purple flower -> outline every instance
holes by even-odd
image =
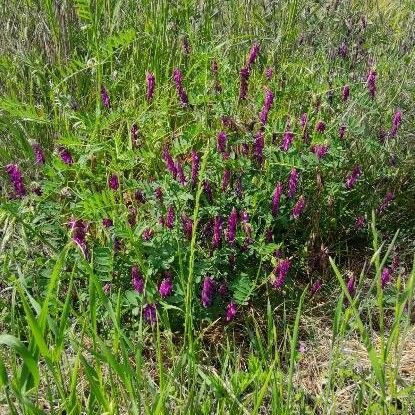
[[[212,244],[212,248],[215,249],[219,247],[221,242],[222,222],[222,220],[220,216],[215,216],[214,220],[213,231]]]
[[[283,286],[291,264],[291,261],[288,259],[283,259],[279,261],[278,262],[273,272],[275,279],[273,283],[274,288],[279,289]]]
[[[325,123],[323,123],[325,122],[321,120],[317,122],[316,127],[316,131],[320,133],[323,133],[325,131],[326,127]]]
[[[128,221],[131,227],[135,226],[136,225],[136,221],[137,211],[135,208],[130,208],[128,216]]]
[[[143,241],[147,241],[151,240],[154,234],[154,232],[151,228],[147,228],[143,231],[142,236]]]
[[[68,149],[64,148],[65,147],[60,147],[59,152],[60,157],[63,163],[69,165],[73,164],[73,159]]]
[[[290,171],[288,187],[288,197],[291,198],[296,194],[298,183],[299,175],[298,171],[294,168]]]
[[[384,212],[389,206],[393,200],[395,196],[394,195],[392,192],[388,191],[381,203],[377,209],[377,213],[380,214]]]
[[[249,67],[245,67],[241,68],[239,73],[240,77],[240,81],[239,98],[241,100],[246,100],[247,96],[248,88],[248,81],[250,76],[250,72]]]
[[[265,241],[268,243],[272,243],[273,241],[273,232],[272,228],[267,228],[265,232]]]
[[[398,253],[395,253],[392,259],[391,268],[392,272],[394,272],[399,268],[399,264],[400,262]]]
[[[45,163],[45,157],[43,151],[41,147],[38,143],[34,143],[32,146],[33,152],[34,152],[35,160],[36,164],[37,164],[41,165]]]
[[[86,235],[88,228],[87,223],[82,220],[71,219],[69,222],[69,226],[71,230],[71,237],[73,241],[81,250],[86,259],[88,257],[88,250],[86,242]]]
[[[272,201],[272,213],[274,216],[278,214],[280,205],[280,200],[283,190],[282,184],[279,182],[278,182],[274,190]]]
[[[185,213],[183,212],[181,216],[183,232],[184,232],[185,236],[188,240],[191,240],[192,236],[193,228],[193,222],[191,218]]]
[[[214,58],[211,62],[211,71],[213,76],[216,77],[218,74],[218,64],[216,60]]]
[[[144,290],[144,287],[145,283],[141,273],[137,265],[133,265],[131,269],[131,279],[134,290],[140,294],[142,294]]]
[[[257,58],[259,53],[260,47],[259,43],[255,42],[252,46],[249,53],[247,60],[247,65],[248,67],[252,66],[255,61]]]
[[[237,211],[234,206],[228,218],[227,237],[228,242],[231,246],[235,243],[236,231],[237,227],[238,215]]]
[[[111,227],[113,226],[113,222],[111,218],[104,218],[102,221],[103,226],[107,228]]]
[[[206,178],[203,182],[203,190],[206,197],[211,204],[213,202],[213,198],[211,185],[209,181]]]
[[[222,131],[218,133],[217,138],[217,151],[220,153],[225,153],[226,149],[227,142],[227,138],[226,134]]]
[[[308,117],[307,113],[303,113],[300,118],[300,124],[303,129],[307,126],[308,121]]]
[[[222,87],[219,80],[218,75],[218,64],[216,60],[212,60],[211,65],[211,71],[214,78],[215,78],[215,82],[214,87],[216,92],[219,93],[222,91]]]
[[[182,83],[183,81],[183,76],[180,70],[181,69],[175,68],[173,72],[173,79],[176,87],[176,91],[182,106],[184,107],[188,105],[188,99],[187,94],[184,88]]]
[[[225,281],[221,283],[218,288],[218,292],[221,297],[224,298],[227,296],[228,292],[228,285],[226,281]]]
[[[113,174],[112,174],[109,176],[108,183],[109,188],[115,191],[118,190],[119,186],[119,180],[117,175]]]
[[[197,182],[199,169],[200,165],[200,158],[197,152],[193,150],[192,149],[191,156],[191,183],[193,187],[195,186]]]
[[[267,67],[269,68],[266,68],[265,73],[265,78],[269,81],[271,81],[273,74],[273,69],[271,67]]]
[[[101,92],[101,98],[103,106],[108,109],[111,108],[111,105],[109,96],[107,91],[105,87],[103,86],[102,85]]]
[[[258,163],[258,164],[262,164],[263,162],[263,151],[265,143],[264,139],[264,135],[262,131],[259,131],[255,136],[253,146],[253,153],[254,157]]]
[[[182,165],[179,160],[177,160],[175,165],[177,173],[177,179],[178,181],[181,185],[185,185],[186,184],[186,180],[184,172]]]
[[[235,193],[238,198],[242,198],[243,194],[242,181],[242,173],[236,178],[235,183]]]
[[[170,277],[165,277],[161,282],[159,287],[159,291],[160,295],[162,298],[166,298],[171,295],[171,294],[173,290],[173,285],[172,281]]]
[[[161,203],[163,202],[163,192],[161,187],[159,185],[155,190],[154,194],[155,194],[156,199]]]
[[[358,180],[362,173],[362,170],[360,166],[358,165],[356,165],[353,169],[353,171],[347,176],[345,184],[347,189],[349,190],[353,188],[357,180]]]
[[[392,127],[390,131],[390,137],[395,138],[397,134],[398,129],[402,121],[402,115],[401,111],[397,110],[394,114],[392,120]]]
[[[264,103],[261,111],[259,115],[259,118],[263,126],[264,125],[265,125],[267,121],[269,112],[274,100],[274,95],[271,90],[267,88],[265,91]]]
[[[201,297],[202,306],[206,308],[212,305],[214,294],[215,288],[215,284],[214,280],[210,277],[206,276],[203,280],[202,284]]]
[[[5,169],[9,176],[9,178],[14,187],[15,192],[17,196],[23,196],[27,193],[26,192],[21,171],[17,164],[8,164],[5,168]]]
[[[293,142],[294,136],[293,132],[289,131],[286,131],[283,136],[282,142],[280,147],[282,151],[288,151],[291,146],[292,142]]]
[[[147,90],[146,91],[146,97],[148,102],[151,102],[153,98],[154,94],[155,86],[155,77],[153,73],[149,72],[147,72],[146,77],[146,86]]]
[[[237,313],[237,308],[236,304],[232,301],[227,305],[225,314],[226,318],[227,323],[228,322],[232,320],[233,320]]]
[[[153,304],[146,304],[143,309],[143,315],[145,319],[148,323],[153,324],[156,322],[157,317],[156,310],[156,306]]]
[[[347,101],[349,99],[350,93],[350,89],[349,85],[344,85],[342,88],[342,97],[343,101]]]
[[[353,297],[355,293],[356,287],[356,280],[354,274],[350,274],[347,284],[347,289],[351,297]]]
[[[346,127],[347,126],[343,125],[339,127],[339,138],[342,139],[343,139],[346,131]]]
[[[305,206],[305,199],[303,195],[302,194],[293,208],[292,211],[292,215],[294,219],[298,219],[303,211]]]
[[[174,227],[175,215],[174,207],[173,206],[169,206],[167,210],[165,225],[168,229],[172,229]]]
[[[381,286],[383,290],[390,281],[392,276],[392,272],[391,268],[387,267],[384,267],[381,273]]]
[[[177,174],[177,169],[175,165],[174,161],[169,151],[169,149],[167,145],[165,146],[164,146],[162,155],[166,165],[167,170],[172,174],[173,178],[176,178]]]
[[[231,177],[231,171],[228,169],[224,169],[222,179],[222,190],[224,193],[227,189],[229,185]]]
[[[374,69],[370,69],[368,74],[366,84],[369,92],[373,99],[375,97],[376,93],[376,79],[377,75],[375,70]]]
[[[355,227],[359,230],[363,229],[366,225],[366,221],[364,217],[360,215],[356,217],[355,223]]]
[[[338,53],[343,59],[347,57],[348,49],[347,44],[343,41],[339,47],[338,49]]]
[[[109,295],[111,291],[111,285],[110,283],[106,283],[103,287],[103,291],[105,295]]]
[[[135,147],[137,146],[138,136],[138,127],[136,123],[133,123],[131,127],[130,134],[131,132],[131,138],[132,146]]]
[[[135,193],[135,200],[139,203],[144,203],[146,202],[146,198],[144,194],[141,190],[137,190]]]
[[[329,148],[330,147],[326,144],[314,144],[316,145],[312,145],[311,150],[317,157],[319,160],[323,158],[323,157],[327,155]]]
[[[313,284],[310,289],[310,294],[313,295],[320,290],[322,286],[322,282],[320,280],[316,280]]]

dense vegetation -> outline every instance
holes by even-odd
[[[0,286],[0,410],[24,414],[139,413],[275,413],[414,413],[415,372],[411,366],[413,327],[415,189],[413,124],[415,11],[410,1],[373,2],[292,0],[284,2],[137,2],[104,0],[44,1],[0,5],[6,31],[0,35],[0,181],[0,255],[2,274]]]

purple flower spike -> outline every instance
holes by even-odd
[[[348,48],[347,44],[343,41],[339,47],[338,50],[339,57],[340,55],[344,60],[347,56],[348,50]]]
[[[226,321],[229,322],[233,320],[237,313],[237,307],[235,303],[234,302],[230,302],[227,306],[225,315],[226,317]]]
[[[159,293],[162,298],[166,298],[170,296],[173,290],[173,285],[172,281],[170,277],[165,277],[161,282],[159,288]]]
[[[311,147],[311,151],[316,155],[319,160],[323,158],[323,157],[327,155],[329,148],[329,146],[325,144],[316,144]]]
[[[355,293],[356,289],[356,280],[354,274],[351,274],[349,277],[347,284],[347,289],[351,297],[353,297]]]
[[[193,239],[192,238],[193,228],[193,222],[191,218],[187,215],[184,213],[182,213],[181,217],[183,230],[185,237],[189,240]]]
[[[147,228],[143,231],[142,236],[143,241],[147,241],[146,242],[151,240],[154,234],[154,232],[151,228]]]
[[[262,109],[259,115],[260,122],[264,125],[266,124],[268,117],[269,112],[274,100],[274,95],[270,89],[266,89],[265,93],[264,102]]]
[[[229,169],[225,169],[223,173],[222,180],[222,190],[224,193],[227,189],[229,185],[231,177],[231,172]]]
[[[212,203],[213,201],[213,197],[212,190],[210,182],[206,179],[203,182],[203,187],[204,193],[206,196],[209,202]]]
[[[356,217],[355,223],[355,227],[359,230],[364,229],[366,225],[366,221],[364,216],[359,215],[359,216]]]
[[[113,226],[113,222],[112,219],[108,218],[104,218],[102,222],[102,223],[104,227],[108,228]]]
[[[389,137],[395,138],[397,134],[398,129],[402,121],[402,115],[401,111],[397,110],[394,114],[392,120],[392,127],[389,135],[391,136]]]
[[[148,102],[151,102],[153,98],[154,94],[155,86],[155,77],[153,73],[149,72],[146,75],[146,89],[147,87],[146,93],[146,97]]]
[[[214,219],[213,232],[212,243],[212,247],[213,249],[217,249],[220,245],[221,241],[222,225],[222,220],[220,216],[216,216]]]
[[[177,179],[180,184],[184,186],[186,184],[186,180],[183,168],[181,163],[179,162],[181,161],[177,161],[175,165],[177,173]]]
[[[43,151],[41,147],[38,143],[34,143],[32,146],[33,151],[35,156],[35,160],[36,164],[41,165],[43,165],[45,162],[45,157]]]
[[[362,174],[362,170],[360,166],[358,165],[356,165],[353,169],[353,171],[347,176],[345,184],[347,189],[349,190],[353,188],[355,184],[361,175]]]
[[[376,79],[377,75],[375,70],[374,69],[370,69],[368,74],[366,84],[369,92],[373,99],[375,97],[376,93]]]
[[[342,139],[344,138],[347,127],[344,125],[343,125],[339,127],[339,138]]]
[[[174,161],[169,151],[169,149],[167,145],[163,147],[163,159],[165,162],[167,170],[172,174],[173,178],[176,178],[177,174],[177,169],[175,165]]]
[[[241,68],[239,73],[240,77],[240,81],[239,98],[241,100],[246,100],[248,91],[248,83],[250,75],[250,72],[249,67],[244,67],[242,68]]]
[[[155,196],[157,200],[161,203],[163,202],[163,192],[161,187],[160,186],[156,188],[154,194],[155,192]]]
[[[274,288],[279,289],[283,286],[291,264],[291,261],[288,259],[283,259],[278,262],[273,272],[275,279],[273,283]]]
[[[10,164],[5,167],[6,172],[8,173],[9,177],[10,180],[13,185],[15,192],[17,196],[23,196],[27,193],[26,192],[21,171],[17,164]]]
[[[131,269],[131,279],[133,287],[139,294],[143,293],[144,289],[144,284],[145,286],[144,280],[137,265],[133,265]]]
[[[308,117],[307,113],[303,113],[300,118],[300,124],[303,129],[307,126],[308,121]]]
[[[183,86],[183,76],[180,70],[181,69],[175,68],[173,72],[173,79],[176,87],[176,91],[180,101],[181,105],[184,107],[188,105],[188,97],[186,92]]]
[[[252,66],[255,61],[257,58],[259,53],[260,47],[259,43],[255,42],[252,46],[249,53],[247,60],[247,65],[248,67]]]
[[[325,125],[324,121],[320,120],[316,125],[316,131],[320,133],[324,133],[325,129],[326,129],[326,125]]]
[[[156,322],[157,318],[156,307],[154,304],[146,304],[143,309],[143,315],[145,320],[152,325]]]
[[[238,218],[238,214],[237,211],[234,206],[228,218],[227,238],[230,245],[234,245],[235,241],[237,225]]]
[[[274,216],[278,214],[279,212],[280,204],[280,200],[283,190],[282,184],[279,181],[276,185],[273,195],[272,202],[272,213]]]
[[[222,131],[218,133],[217,138],[217,151],[220,153],[224,153],[226,152],[227,138],[226,134]]]
[[[73,159],[69,150],[63,147],[62,146],[59,150],[59,154],[62,161],[64,163],[68,165],[74,164],[73,163]]]
[[[145,203],[146,201],[146,197],[144,193],[140,189],[135,192],[135,200],[139,203]]]
[[[71,237],[73,241],[81,250],[86,259],[88,257],[88,250],[86,242],[86,235],[88,228],[88,224],[82,220],[71,219],[69,222],[69,226],[71,230]]]
[[[387,267],[386,267],[382,270],[381,277],[381,286],[383,290],[390,281],[392,276],[392,272],[391,268]]]
[[[282,151],[288,151],[294,139],[294,136],[293,132],[289,131],[286,131],[283,136],[283,139],[280,147]]]
[[[271,81],[273,74],[273,69],[271,67],[267,67],[269,68],[266,68],[265,73],[265,78],[269,81]]]
[[[310,294],[313,295],[318,292],[321,288],[322,286],[322,282],[320,280],[316,280],[313,284],[310,289]]]
[[[298,171],[294,168],[290,171],[288,187],[288,197],[291,198],[296,194],[298,185],[299,175]]]
[[[103,86],[102,85],[101,92],[101,98],[103,106],[108,109],[111,108],[111,105],[109,96],[107,91],[105,87]]]
[[[215,288],[215,284],[214,280],[210,277],[205,277],[202,283],[201,298],[202,306],[206,308],[212,305],[214,294]]]
[[[380,214],[384,212],[389,206],[392,202],[395,196],[394,195],[392,192],[388,191],[381,203],[377,209],[377,213]]]
[[[110,189],[115,191],[118,190],[119,186],[119,180],[117,175],[113,174],[111,174],[108,180],[108,185]]]
[[[175,213],[174,208],[173,206],[169,206],[167,210],[165,225],[168,229],[172,229],[174,227],[175,217]]]
[[[263,151],[265,143],[264,139],[264,135],[262,131],[259,131],[256,135],[254,139],[253,148],[253,153],[254,157],[258,164],[262,164],[263,162]]]
[[[342,98],[345,103],[349,98],[350,94],[350,89],[349,85],[344,85],[342,88]]]
[[[292,215],[294,219],[298,219],[302,213],[305,207],[305,199],[303,195],[301,195],[299,199],[295,205],[292,210]]]
[[[192,150],[191,155],[191,183],[193,187],[196,186],[199,171],[200,163],[200,157],[196,151]]]

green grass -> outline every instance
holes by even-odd
[[[0,13],[5,28],[0,35],[0,166],[16,161],[24,171],[27,188],[42,185],[42,196],[29,195],[22,201],[10,199],[10,184],[2,166],[0,177],[0,413],[23,414],[328,414],[415,414],[415,372],[411,364],[414,336],[413,319],[415,279],[414,253],[415,147],[411,124],[415,114],[413,1],[324,1],[304,0],[274,1],[188,1],[43,0],[0,4]],[[234,115],[240,131],[228,134],[237,145],[253,135],[249,126],[263,104],[264,69],[269,66],[275,71],[269,85],[276,97],[265,132],[267,161],[258,169],[241,159],[229,161],[231,167],[248,175],[243,198],[216,193],[219,206],[209,206],[204,195],[203,178],[220,184],[223,160],[217,158],[215,138],[223,115]],[[255,255],[230,273],[225,254],[211,255],[199,241],[206,217],[227,211],[237,203],[248,203],[255,232]],[[178,229],[159,237],[150,248],[140,240],[143,229],[158,220],[159,208],[150,200],[148,210],[139,210],[136,228],[125,224],[129,211],[124,199],[140,186],[150,195],[158,184],[164,187],[166,201],[193,218],[192,240],[184,241]],[[274,220],[268,213],[270,196],[277,180],[286,177],[292,166],[301,171],[302,189],[307,195],[307,220],[295,224],[289,217],[289,209],[283,206],[275,243],[264,243],[265,228]],[[289,116],[298,134],[298,117],[304,112],[328,123],[324,139],[311,131],[311,142],[330,142],[330,158],[320,164],[297,139],[295,152],[282,155],[271,148],[274,134],[280,139]],[[171,142],[173,157],[180,157],[197,148],[201,156],[200,178],[193,192],[182,191],[166,174],[161,154],[164,143]],[[225,276],[239,309],[235,321],[225,323],[222,304],[215,304],[211,313],[198,304],[201,275],[212,272]],[[177,272],[174,300],[160,302],[155,325],[148,324],[141,315],[145,302],[157,301],[157,274],[172,265]],[[96,242],[87,261],[70,239],[66,222],[73,215],[91,222],[90,236]],[[278,293],[268,284],[276,247],[290,253],[295,267],[284,289]],[[253,40],[261,44],[260,58],[251,72],[248,102],[238,102],[239,73]],[[181,67],[191,104],[190,109],[179,108],[171,76],[174,67]],[[380,128],[388,129],[396,107],[405,114],[398,138],[381,145],[376,136]],[[146,279],[146,299],[131,292],[127,268],[136,262]],[[365,167],[359,189],[346,195],[343,179],[357,161]],[[381,288],[381,273],[398,251],[403,262],[386,289]],[[377,100],[371,100],[365,87],[367,70],[374,65],[378,74]],[[150,70],[156,75],[156,94],[151,104],[145,101],[145,75]],[[31,140],[41,143],[48,161],[42,170],[35,167]],[[375,215],[376,207],[390,188],[397,198],[385,215]],[[55,154],[61,144],[76,155],[75,167],[65,167]],[[210,68],[212,59],[217,59],[222,93],[215,96]],[[120,172],[121,189],[112,193],[105,187],[109,173]],[[354,230],[355,216],[363,212],[370,226],[358,235]],[[140,149],[133,149],[129,131],[133,122],[139,125]],[[108,89],[112,105],[110,112],[102,107],[100,93],[102,84]],[[339,101],[341,88],[347,82],[353,90],[347,107]],[[351,269],[357,277],[356,295],[350,295],[346,282]],[[344,39],[350,46],[348,59],[339,59],[336,50]],[[348,123],[347,143],[338,141],[338,125]],[[122,238],[128,255],[113,250],[114,236]],[[100,222],[107,215],[115,220],[114,232],[103,229]],[[323,289],[311,297],[309,288],[316,279],[324,280]],[[182,40],[189,39],[190,55],[182,53]],[[397,167],[391,166],[390,156],[397,156]],[[112,287],[109,295],[103,289],[109,281]],[[317,269],[311,262],[321,254]]]

